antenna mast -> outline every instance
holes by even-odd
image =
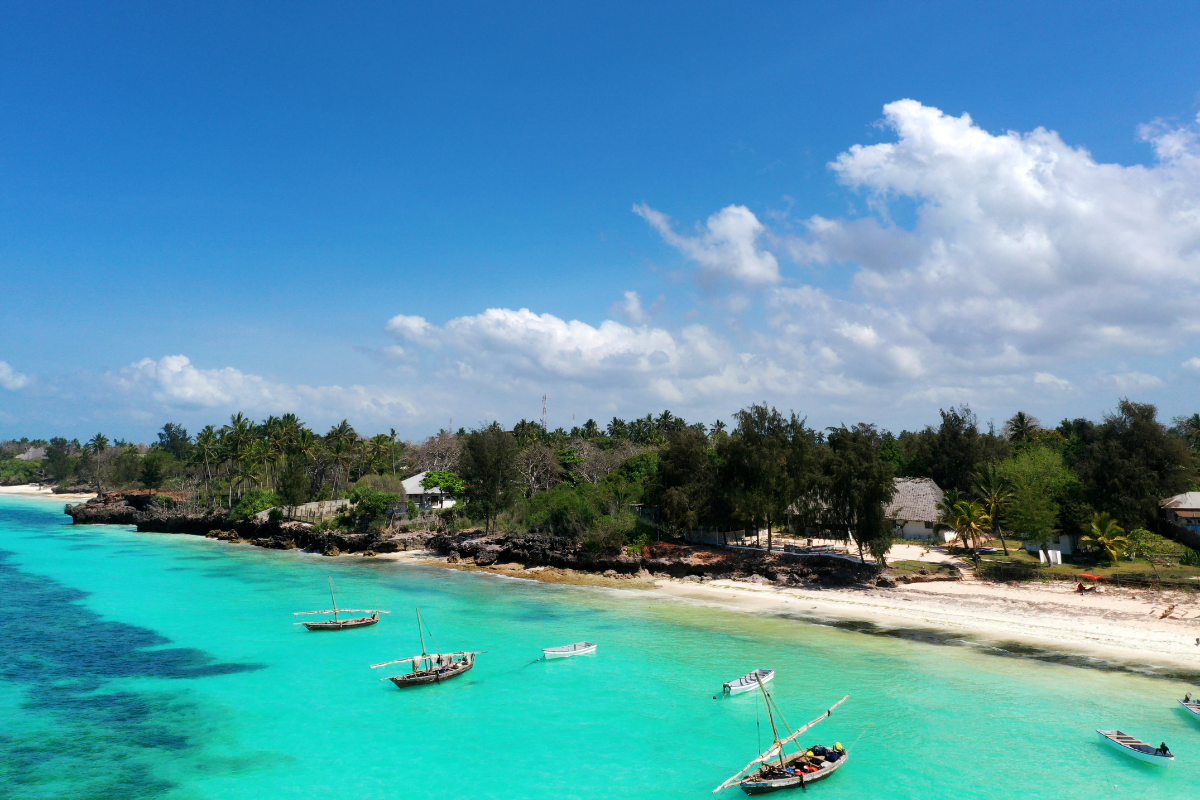
[[[543,394],[543,401],[541,423],[543,430],[548,430],[547,421],[548,423],[547,408],[547,395]]]

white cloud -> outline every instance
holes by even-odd
[[[1120,392],[1153,389],[1163,385],[1162,379],[1156,376],[1139,372],[1128,372],[1107,376]]]
[[[648,321],[649,315],[643,305],[639,294],[635,291],[630,290],[623,293],[623,300],[615,304],[610,310],[610,315],[618,315],[622,317],[628,322],[634,324],[641,324]]]
[[[28,376],[16,371],[5,361],[0,360],[0,387],[10,391],[18,391],[29,385],[30,381]]]
[[[746,206],[731,205],[710,216],[703,227],[697,226],[697,236],[684,236],[675,232],[668,216],[644,204],[633,206],[633,211],[647,220],[659,233],[665,241],[699,265],[702,280],[710,281],[720,278],[729,278],[751,284],[768,284],[778,282],[780,278],[778,262],[774,254],[758,248],[758,241],[766,228]]]
[[[1200,357],[1192,357],[1181,364],[1182,367],[1186,369],[1200,371]]]
[[[411,417],[420,413],[403,391],[378,387],[285,385],[230,367],[215,369],[199,369],[185,355],[170,355],[157,360],[146,358],[107,376],[108,381],[130,396],[147,398],[169,409],[217,409],[263,413],[299,412],[324,420],[354,416],[367,419],[382,419],[391,415]]]
[[[765,284],[802,279],[812,269],[849,272],[849,291],[834,293],[809,285],[765,287],[767,317],[751,348],[758,358],[807,375],[804,387],[809,392],[854,392],[872,406],[899,397],[932,404],[951,397],[1002,400],[1022,387],[1060,394],[1074,387],[1062,372],[1106,373],[1105,364],[1116,353],[1132,359],[1163,355],[1189,344],[1200,332],[1200,139],[1193,130],[1154,124],[1140,129],[1157,158],[1150,167],[1098,163],[1085,149],[1068,145],[1052,131],[989,133],[965,116],[953,117],[908,99],[884,107],[884,122],[897,134],[894,142],[852,146],[828,165],[843,184],[864,194],[869,211],[863,216],[805,218],[802,235],[769,231],[749,209],[733,205],[715,214],[695,237],[679,236],[665,215],[641,205],[636,208],[666,240],[710,273],[730,276],[752,272],[732,257],[717,258],[715,242],[738,241],[733,252],[754,254],[754,263],[773,265]],[[1154,375],[1133,371],[1104,378],[1123,390],[1149,391],[1166,385]],[[791,278],[778,273],[771,249],[805,269]],[[897,202],[916,212],[909,229],[891,221]],[[723,227],[714,222],[727,216],[737,224]],[[1200,369],[1200,357],[1184,365]],[[774,215],[786,229],[786,215]]]
[[[1060,378],[1050,373],[1044,372],[1037,372],[1034,377],[1034,383],[1047,386],[1061,390],[1069,390],[1073,388],[1071,382],[1065,379]]]

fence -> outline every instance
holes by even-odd
[[[338,500],[318,501],[291,507],[281,507],[284,519],[299,521],[314,524],[334,517],[343,509],[349,505],[349,499],[342,499]],[[262,516],[266,516],[267,512],[262,512]]]

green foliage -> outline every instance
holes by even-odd
[[[1198,551],[1189,547],[1183,547],[1184,552],[1180,558],[1180,564],[1183,565],[1195,567],[1200,567],[1200,551]]]
[[[48,478],[60,483],[66,480],[71,473],[72,467],[70,456],[70,444],[64,437],[51,438],[46,454],[44,465]]]
[[[273,507],[281,505],[281,501],[274,491],[263,489],[252,489],[242,496],[229,515],[230,520],[237,520],[248,519],[261,512]]]
[[[1089,533],[1081,538],[1081,543],[1101,549],[1113,564],[1117,563],[1120,553],[1129,546],[1130,540],[1124,535],[1124,530],[1106,511],[1095,514],[1090,526]]]
[[[885,517],[885,506],[895,493],[891,464],[880,460],[880,438],[870,426],[859,425],[852,429],[843,427],[829,430],[825,449],[821,451],[819,492],[822,503],[821,525],[831,537],[844,539],[851,536],[858,542],[861,559],[864,548],[872,552],[886,553],[895,539],[894,527]]]
[[[462,495],[467,499],[467,510],[473,517],[482,518],[487,530],[500,512],[512,504],[520,495],[516,462],[518,447],[512,434],[494,422],[490,425],[470,432],[463,437],[459,461],[459,471],[462,477]]]
[[[1036,543],[1045,548],[1048,543],[1058,537],[1059,530],[1057,526],[1059,507],[1046,492],[1034,485],[1019,483],[1015,488],[1007,512],[1006,519],[1008,524],[1022,541]]]
[[[140,470],[140,480],[144,487],[151,490],[159,489],[173,472],[177,463],[175,459],[167,450],[157,450],[150,452],[141,459]]]
[[[995,466],[994,475],[1012,487],[1013,498],[1006,504],[1004,520],[1024,541],[1049,542],[1060,531],[1071,533],[1083,532],[1090,523],[1093,512],[1084,500],[1085,488],[1077,475],[1066,465],[1063,454],[1052,448],[1031,444],[1017,448],[1016,453]],[[1045,514],[1053,514],[1053,520],[1046,522]],[[1027,533],[1033,538],[1024,538]]]
[[[1170,433],[1156,418],[1156,406],[1121,399],[1115,413],[1106,416],[1099,426],[1083,419],[1064,423],[1058,430],[1068,439],[1063,449],[1068,463],[1074,468],[1086,486],[1086,498],[1094,508],[1108,512],[1132,526],[1152,526],[1156,523],[1159,500],[1187,490],[1195,479],[1195,469],[1187,442]]]
[[[906,476],[931,477],[943,490],[952,489],[964,492],[971,490],[972,474],[982,465],[1008,456],[1011,446],[1007,441],[991,432],[980,432],[976,417],[969,407],[965,406],[940,411],[941,423],[938,428],[928,427],[917,433],[902,432],[897,440],[904,455],[900,462]],[[894,456],[887,459],[896,462]]]
[[[288,506],[297,506],[308,502],[311,494],[311,480],[303,457],[299,455],[292,455],[284,467],[277,482],[277,492],[283,505]]]
[[[279,507],[272,507],[268,512],[268,520],[272,522],[280,522],[284,520],[283,510]]]
[[[0,461],[0,484],[9,485],[31,483],[39,479],[38,468],[42,462],[38,461],[24,461],[13,458]]]
[[[168,454],[177,461],[187,461],[191,455],[192,443],[187,431],[180,425],[168,422],[158,434],[158,441],[151,446],[153,450],[158,450]]]
[[[452,472],[444,471],[433,471],[427,473],[420,483],[424,489],[440,488],[451,496],[457,499],[462,497],[464,492],[464,485],[462,480]]]
[[[390,508],[402,501],[400,493],[372,489],[369,485],[363,484],[355,487],[349,496],[350,505],[349,510],[344,514],[360,529],[366,529],[373,522],[383,517]]]

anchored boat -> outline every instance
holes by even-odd
[[[787,725],[773,699],[760,680],[755,681],[762,695],[774,738],[773,744],[745,767],[714,790],[714,794],[737,784],[748,795],[764,794],[798,786],[802,788],[828,777],[845,764],[849,754],[839,743],[832,748],[816,745],[786,755],[785,746],[794,743],[797,737],[832,714],[834,710],[848,699],[848,694],[819,717],[781,739],[775,719],[777,715],[786,729]]]
[[[386,611],[362,609],[338,609],[331,578],[328,578],[333,608],[329,610],[323,610],[303,612],[295,612],[295,615],[333,614],[333,620],[322,620],[311,622],[304,621],[293,624],[302,625],[311,631],[335,631],[368,626],[376,624],[379,620],[379,613],[391,613]],[[347,612],[362,613],[370,612],[370,616],[346,619],[339,619],[338,614]]]
[[[1157,748],[1119,730],[1096,730],[1101,739],[1114,748],[1136,759],[1169,769],[1175,758],[1164,745]]]
[[[410,661],[413,667],[411,672],[380,679],[390,681],[399,688],[443,682],[459,676],[473,668],[474,658],[479,652],[462,651],[450,653],[440,653],[430,654],[426,652],[423,636],[423,625],[418,608],[416,612],[419,633],[422,649],[421,655],[371,665],[372,669]]]
[[[1189,693],[1185,697],[1185,698],[1178,701],[1183,708],[1188,711],[1198,720],[1200,720],[1200,699],[1193,699]]]
[[[758,682],[765,684],[773,680],[776,671],[769,669],[757,669],[733,681],[723,684],[723,693],[730,696],[735,695],[758,688]]]
[[[598,644],[584,641],[564,646],[548,648],[543,648],[544,659],[554,659],[595,653]]]

